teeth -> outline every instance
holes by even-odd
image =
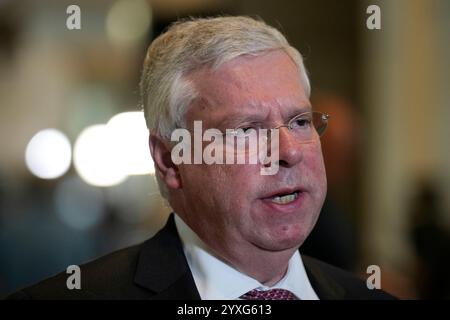
[[[282,196],[276,196],[272,198],[272,202],[279,204],[286,204],[291,202],[295,200],[298,196],[298,192],[294,192],[294,193],[288,195]]]

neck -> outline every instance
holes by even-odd
[[[285,275],[287,273],[289,262],[297,248],[288,249],[281,251],[270,251],[255,247],[254,246],[248,250],[243,250],[242,245],[238,250],[234,251],[229,248],[227,250],[211,248],[216,255],[241,272],[257,280],[265,286],[272,286],[279,282]]]
[[[290,248],[284,250],[272,251],[261,248],[249,242],[237,241],[231,241],[219,232],[211,232],[203,225],[196,228],[195,222],[189,220],[189,217],[184,216],[183,220],[196,235],[211,251],[214,255],[228,264],[240,272],[245,274],[257,280],[265,286],[272,286],[279,282],[286,274],[290,260],[298,247]],[[175,211],[179,214],[184,211],[179,211],[174,207]],[[235,245],[228,245],[233,242]]]

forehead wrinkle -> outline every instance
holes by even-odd
[[[231,129],[234,129],[234,126],[246,121],[262,121],[266,120],[267,116],[268,115],[261,112],[256,113],[252,110],[242,111],[242,109],[241,109],[237,112],[233,112],[226,114],[226,113],[222,115],[222,116],[218,121],[218,125],[224,127]]]
[[[239,107],[240,111],[241,110],[246,107],[250,107],[255,109],[259,109],[267,114],[267,118],[271,113],[278,111],[284,114],[291,116],[303,112],[311,111],[312,108],[309,100],[303,101],[303,99],[299,101],[297,99],[289,97],[287,98],[283,98],[277,97],[273,101],[259,100],[253,99],[244,105]]]
[[[241,109],[242,108],[247,108],[249,107],[255,109],[263,109],[269,111],[273,109],[275,107],[281,107],[285,105],[282,99],[277,97],[271,101],[264,99],[258,99],[252,98],[245,102],[238,105],[237,108]],[[292,105],[292,100],[291,103],[287,103]]]
[[[284,121],[288,121],[292,118],[304,112],[311,111],[310,103],[298,105],[300,104],[282,105],[281,103],[277,104],[283,107],[281,108],[276,108],[277,111],[273,111],[273,104],[261,102],[255,100],[246,104],[242,107],[234,109],[236,112],[223,113],[221,118],[218,122],[219,126],[231,127],[245,121],[266,121],[272,118],[276,118],[279,114]],[[258,109],[258,113],[254,111]]]

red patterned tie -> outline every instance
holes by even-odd
[[[293,293],[287,290],[283,289],[271,289],[266,291],[262,291],[254,289],[246,293],[240,297],[240,299],[249,300],[299,300]]]

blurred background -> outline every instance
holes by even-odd
[[[311,80],[313,107],[332,114],[330,126],[322,141],[329,184],[328,196],[316,228],[302,248],[304,252],[359,274],[365,280],[368,265],[380,265],[383,289],[405,299],[450,297],[450,278],[445,274],[450,268],[450,124],[450,1],[444,0],[356,1],[310,0],[175,0],[23,1],[0,0],[0,297],[61,271],[71,264],[81,264],[117,249],[140,242],[150,237],[163,225],[170,210],[160,198],[153,174],[153,166],[147,147],[147,132],[139,107],[138,85],[143,57],[151,40],[179,17],[225,14],[258,16],[282,31],[304,56]],[[381,30],[368,30],[366,9],[373,3],[381,8]],[[81,10],[81,29],[69,30],[66,25],[68,5],[77,4]]]

